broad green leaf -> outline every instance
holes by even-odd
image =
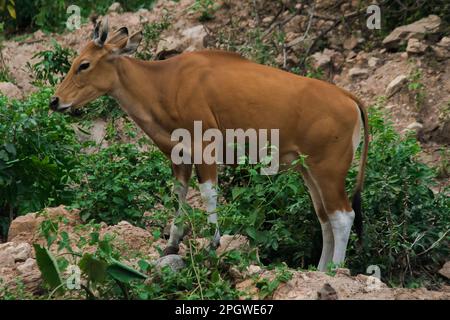
[[[78,265],[84,274],[86,274],[92,282],[102,282],[105,278],[107,274],[106,270],[108,266],[106,262],[102,260],[96,258],[91,254],[85,253],[80,261]]]
[[[113,259],[113,262],[107,267],[107,271],[110,276],[119,281],[125,283],[129,283],[130,281],[137,280],[142,280],[147,279],[146,275],[118,261]]]
[[[43,247],[38,244],[33,244],[34,249],[35,251],[37,264],[42,274],[42,277],[45,283],[49,285],[51,289],[55,289],[59,286],[58,293],[63,291],[62,281],[59,270],[58,265],[55,259],[51,253],[47,249]]]
[[[16,13],[15,9],[12,5],[8,5],[7,8],[10,15],[13,19],[16,19]]]

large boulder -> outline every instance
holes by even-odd
[[[436,15],[431,15],[413,23],[395,28],[383,41],[383,45],[388,48],[397,48],[401,45],[405,44],[410,38],[423,39],[427,36],[430,35],[439,33],[441,26],[441,19]]]
[[[45,220],[47,215],[49,218],[65,217],[67,221],[67,226],[74,226],[82,222],[79,216],[79,210],[67,210],[64,206],[60,205],[62,206],[51,208],[45,208],[45,214],[31,213],[15,218],[10,225],[8,235],[8,241],[21,242],[26,242],[31,243],[35,242],[38,236],[38,227],[40,226],[41,222]]]
[[[29,292],[33,293],[38,291],[41,283],[40,271],[37,266],[35,259],[32,258],[32,253],[31,244],[24,242],[8,242],[0,245],[0,286],[3,286],[8,289],[14,289],[21,282]]]

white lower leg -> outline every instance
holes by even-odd
[[[216,186],[212,182],[208,181],[207,182],[200,184],[199,187],[202,199],[205,203],[208,214],[209,214],[208,219],[209,223],[215,224],[216,228],[213,240],[213,245],[217,247],[220,242],[220,233],[218,223],[218,219],[216,211],[217,203],[217,193]]]
[[[333,263],[340,264],[344,262],[345,258],[347,245],[351,229],[355,215],[354,211],[347,212],[343,211],[337,211],[330,215],[329,214],[329,219],[331,226],[334,238],[334,244]]]
[[[334,249],[334,241],[332,229],[331,225],[329,221],[328,221],[324,223],[321,223],[322,235],[323,243],[322,252],[318,267],[319,271],[327,271],[328,264],[332,261],[333,257]]]
[[[178,209],[174,220],[171,226],[170,232],[170,236],[168,242],[168,246],[177,247],[183,235],[184,231],[183,229],[184,229],[182,224],[177,225],[175,220],[176,220],[179,215],[182,214],[182,207],[183,205],[186,201],[186,197],[188,189],[188,185],[179,184],[174,188],[174,193],[178,196],[179,204],[179,209]]]

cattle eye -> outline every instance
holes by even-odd
[[[90,64],[89,62],[84,62],[80,64],[77,71],[79,72],[83,70],[85,70],[89,68]]]

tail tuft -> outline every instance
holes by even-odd
[[[358,243],[361,247],[363,240],[363,226],[362,211],[361,202],[362,204],[361,194],[361,190],[357,189],[353,195],[352,204],[353,211],[355,212],[355,217],[354,224],[355,228],[358,238]]]

